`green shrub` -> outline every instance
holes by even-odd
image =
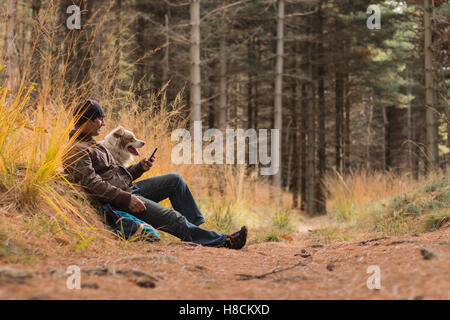
[[[264,241],[269,242],[280,242],[281,240],[279,236],[280,236],[276,231],[272,230],[271,231],[265,238]]]
[[[416,215],[416,216],[420,214],[420,208],[416,205],[412,203],[410,204],[409,204],[405,210],[405,212],[410,213],[412,213]]]
[[[450,190],[446,190],[448,191],[445,191],[436,196],[436,200],[440,202],[446,207],[450,207]]]
[[[396,211],[400,210],[401,209],[405,206],[409,204],[411,201],[407,195],[403,194],[400,195],[392,199],[390,204],[389,209]]]
[[[445,206],[442,203],[436,200],[431,199],[431,200],[426,201],[423,205],[423,208],[426,209],[432,210],[437,209],[443,208]]]
[[[424,223],[423,227],[425,232],[435,231],[441,227],[445,223],[450,220],[450,214],[441,212],[441,213],[432,214],[428,215],[424,222]]]

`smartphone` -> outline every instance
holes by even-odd
[[[159,148],[155,148],[155,149],[152,154],[149,158],[150,159],[153,157],[158,149]]]

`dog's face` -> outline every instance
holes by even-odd
[[[114,145],[121,149],[126,151],[133,155],[138,156],[140,155],[137,149],[142,148],[145,144],[145,142],[136,138],[133,132],[126,130],[121,126],[119,126],[110,133],[108,139]]]

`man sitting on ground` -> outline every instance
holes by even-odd
[[[162,231],[168,232],[184,241],[192,242],[206,246],[240,249],[245,245],[247,236],[247,229],[244,225],[239,232],[228,235],[204,229],[198,227],[205,221],[186,183],[180,174],[172,173],[153,177],[142,180],[133,184],[133,181],[141,177],[143,173],[149,170],[155,158],[143,159],[136,164],[126,167],[120,166],[107,149],[96,143],[93,137],[98,136],[105,123],[105,114],[101,106],[95,100],[85,100],[74,109],[74,118],[77,119],[74,130],[70,133],[70,137],[79,132],[72,147],[69,151],[64,162],[65,172],[71,176],[75,182],[80,184],[87,193],[102,203],[109,203],[116,208],[130,213],[139,219]],[[166,208],[157,203],[167,198],[170,199],[173,209]]]

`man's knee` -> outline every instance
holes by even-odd
[[[176,182],[178,186],[178,183],[184,183],[184,180],[181,174],[177,173],[170,173],[168,174],[169,178],[170,179]]]

